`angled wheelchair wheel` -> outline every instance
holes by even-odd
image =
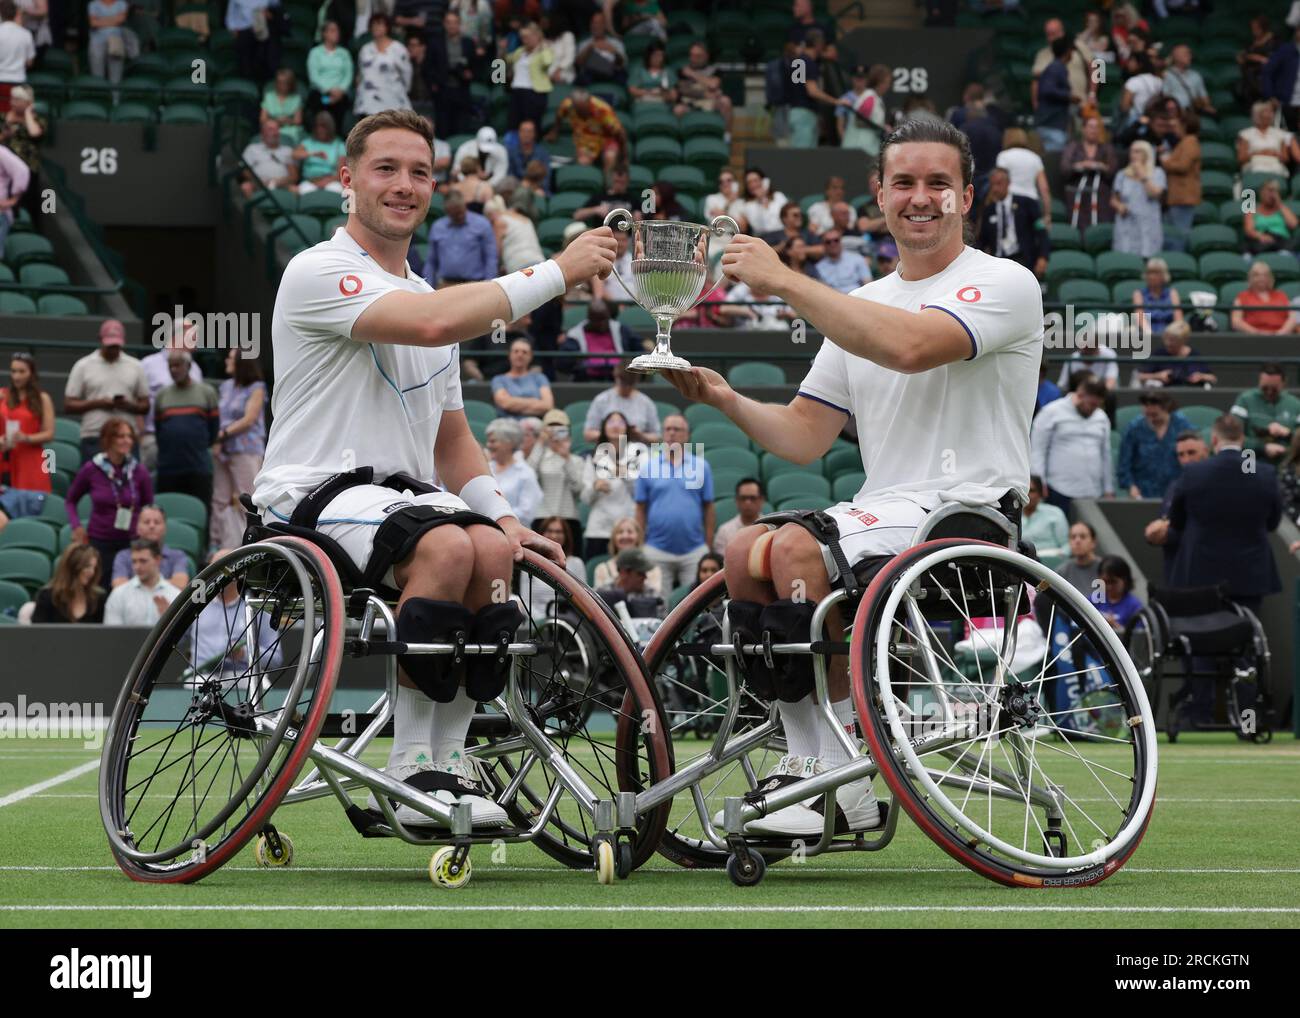
[[[516,574],[529,580],[519,585],[521,605],[527,617],[518,639],[539,644],[539,654],[517,660],[521,696],[534,723],[544,730],[562,756],[599,798],[613,798],[619,791],[636,793],[672,774],[672,757],[662,710],[643,663],[607,606],[585,585],[551,562],[527,550]],[[590,816],[559,783],[552,765],[519,739],[477,744],[473,752],[483,760],[498,791],[498,800],[516,825],[531,828],[553,793],[560,798],[549,823],[534,842],[550,856],[574,868],[594,868],[598,839]],[[667,804],[637,818],[631,849],[631,868],[639,866],[654,853],[669,813]]]
[[[294,538],[278,538],[238,549],[202,570],[165,612],[137,656],[115,707],[101,759],[99,798],[102,818],[118,866],[134,879],[147,882],[193,882],[221,866],[264,829],[306,759],[324,721],[342,657],[345,605],[333,566],[316,547]]]
[[[891,791],[921,829],[951,856],[990,879],[1011,886],[1082,886],[1097,883],[1118,869],[1136,849],[1150,820],[1156,788],[1156,738],[1145,690],[1116,633],[1083,596],[1051,569],[1003,547],[958,539],[929,541],[898,556],[875,577],[859,605],[851,646],[853,694],[872,755]]]
[[[726,592],[724,575],[718,572],[685,597],[655,633],[645,651],[646,666],[663,702],[677,769],[681,769],[707,752],[728,707],[728,690],[723,659],[706,653],[709,645],[721,642],[723,610]],[[686,868],[725,867],[730,854],[704,838],[695,798],[688,790],[673,799],[672,809],[660,846],[660,855]],[[785,750],[773,740],[706,776],[699,786],[708,814],[722,810],[724,796],[749,793]],[[741,686],[742,701],[732,734],[739,735],[769,720],[772,705],[753,696]]]

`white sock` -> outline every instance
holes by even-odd
[[[821,750],[820,755],[828,768],[849,762],[852,758],[846,750],[836,732],[827,725],[820,711],[818,720],[822,723]],[[859,745],[854,730],[854,713],[852,699],[848,698],[831,704],[831,708],[841,728],[848,733],[851,740],[855,745]]]
[[[434,759],[429,735],[434,715],[434,702],[419,690],[399,684],[394,709],[394,736],[389,759],[389,767],[405,763],[427,762],[432,763]]]
[[[460,758],[464,755],[467,732],[478,704],[462,689],[458,689],[456,697],[451,703],[441,703],[437,705],[431,728],[434,759],[440,762]]]
[[[789,754],[800,757],[816,757],[820,755],[821,743],[818,721],[818,709],[814,695],[810,693],[800,700],[795,702],[780,701],[779,712],[785,731]]]

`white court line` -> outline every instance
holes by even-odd
[[[324,873],[427,873],[427,866],[292,866],[285,869],[226,865],[221,872],[243,872],[263,874]],[[941,873],[960,874],[970,872],[964,867],[956,866],[934,867],[832,867],[790,863],[782,867],[781,872],[826,873]],[[1242,868],[1214,867],[1168,868],[1127,866],[1121,871],[1126,874],[1208,874],[1281,875],[1300,874],[1300,868],[1268,867]],[[555,875],[574,875],[587,879],[591,872],[584,869],[538,866],[516,866],[479,863],[479,867],[486,873],[543,873]],[[120,872],[117,866],[0,865],[0,872],[60,872],[71,873]],[[642,867],[634,872],[638,874],[686,874],[719,876],[721,868]]]
[[[0,809],[36,795],[47,789],[76,778],[99,768],[100,760],[96,758],[46,780],[20,789],[0,798]]]
[[[281,905],[250,904],[213,905],[38,905],[0,904],[0,912],[204,912],[275,913],[279,912],[364,913],[601,913],[620,914],[639,913],[716,914],[792,913],[804,914],[972,913],[1055,913],[1242,914],[1300,914],[1300,907],[1177,906],[999,905],[653,905]]]

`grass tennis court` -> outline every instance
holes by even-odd
[[[259,870],[250,849],[199,884],[171,888],[129,882],[112,861],[100,824],[96,789],[98,752],[77,741],[0,739],[0,927],[430,927],[661,926],[668,927],[785,926],[1232,927],[1300,927],[1300,862],[1294,849],[1300,806],[1300,746],[1286,735],[1267,746],[1244,745],[1229,735],[1196,735],[1160,745],[1160,791],[1149,833],[1129,865],[1095,888],[1067,891],[1018,891],[1002,888],[956,865],[904,818],[894,842],[882,852],[841,854],[773,864],[760,887],[736,889],[720,870],[683,870],[656,856],[626,882],[601,888],[592,873],[568,870],[530,846],[476,847],[472,883],[457,892],[436,888],[425,873],[430,850],[355,835],[333,799],[284,808],[275,822],[295,843],[295,863],[288,870]],[[382,766],[388,747],[377,744],[364,758]]]

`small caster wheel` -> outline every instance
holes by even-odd
[[[457,889],[466,885],[470,880],[472,873],[471,863],[467,856],[457,862],[456,857],[457,851],[454,846],[443,846],[433,854],[429,867],[430,877],[436,885],[450,889]]]
[[[255,844],[255,859],[257,866],[265,868],[284,868],[291,865],[293,858],[293,843],[287,835],[277,832],[278,852],[273,847],[270,839],[267,834],[262,834],[257,837]]]
[[[726,863],[726,871],[732,883],[739,887],[756,886],[764,877],[766,870],[766,861],[763,856],[756,852],[746,849],[743,856],[738,853],[729,856]]]
[[[599,885],[610,885],[615,881],[616,867],[615,850],[611,842],[602,838],[595,843],[595,866]]]
[[[1254,733],[1252,737],[1253,741],[1258,744],[1266,744],[1271,742],[1273,738],[1273,733],[1271,729],[1266,729],[1263,731]]]
[[[618,843],[615,850],[615,875],[620,880],[625,880],[631,875],[633,868],[633,853],[631,844],[625,840]]]

